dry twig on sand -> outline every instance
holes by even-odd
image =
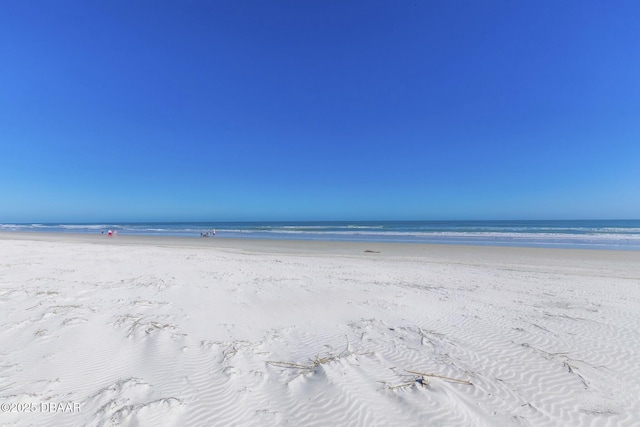
[[[305,365],[288,362],[271,361],[267,361],[267,363],[273,366],[288,368],[299,369],[305,370],[312,373],[315,369],[319,366],[325,363],[338,359],[341,355],[336,356],[334,355],[330,355],[322,358],[318,356],[314,359],[310,365]]]
[[[317,367],[321,365],[341,358],[349,355],[353,354],[349,347],[349,341],[347,337],[347,344],[345,349],[340,353],[336,355],[330,354],[324,357],[320,357],[317,354],[310,365],[304,365],[290,362],[274,361],[268,361],[265,363],[278,367],[289,368],[294,369],[298,369],[309,372],[313,372]]]
[[[563,361],[563,366],[565,366],[568,370],[568,372],[578,377],[586,389],[590,388],[586,380],[580,374],[576,372],[576,367],[571,365],[568,360]]]
[[[423,377],[415,376],[411,381],[395,385],[390,385],[386,382],[382,381],[378,381],[386,385],[387,389],[393,390],[401,388],[405,388],[409,387],[418,386],[426,387],[429,383],[429,381]]]
[[[440,375],[415,371],[411,371],[407,370],[408,373],[415,375],[411,381],[403,383],[396,385],[390,385],[386,382],[382,381],[378,381],[385,384],[387,389],[395,390],[396,389],[416,386],[420,386],[425,387],[429,385],[429,381],[428,378],[437,378],[462,384],[468,385],[472,385],[471,381],[458,379]]]
[[[471,381],[467,380],[463,380],[435,374],[412,371],[407,370],[406,372],[423,377],[429,377],[443,379],[449,381],[468,385],[472,385]]]

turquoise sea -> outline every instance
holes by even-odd
[[[316,240],[456,244],[572,248],[640,250],[640,220],[563,220],[545,221],[351,221],[283,222],[177,222],[64,224],[60,223],[26,224],[0,224],[0,232],[22,231],[35,232],[106,233],[108,229],[117,230],[119,235],[142,235],[175,236],[200,238],[202,233],[215,229],[217,238],[292,239]]]

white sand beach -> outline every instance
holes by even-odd
[[[0,424],[4,426],[115,426],[119,425],[166,426],[627,426],[640,425],[640,252],[396,244],[167,238],[62,234],[0,233]]]

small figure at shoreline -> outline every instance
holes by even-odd
[[[201,237],[214,237],[216,234],[216,230],[214,229],[212,229],[212,231],[203,232],[199,233],[201,234]]]

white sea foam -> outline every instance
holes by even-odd
[[[113,228],[119,228],[118,226],[102,224],[62,224],[56,226],[66,230],[100,230],[112,227]],[[46,225],[41,227],[47,227]],[[50,227],[52,226],[47,226]]]
[[[560,233],[506,232],[493,232],[485,231],[481,232],[435,231],[409,231],[405,232],[399,231],[380,232],[376,231],[350,231],[332,230],[325,233],[319,233],[319,231],[295,229],[272,229],[258,230],[236,229],[222,229],[219,231],[234,233],[254,234],[259,233],[284,234],[319,235],[325,234],[332,235],[350,236],[348,235],[359,236],[402,237],[418,237],[427,238],[432,237],[469,238],[478,238],[501,239],[499,238],[520,239],[547,240],[552,239],[571,239],[580,240],[588,238],[615,240],[629,239],[630,240],[640,240],[640,234],[589,233],[577,234]]]

